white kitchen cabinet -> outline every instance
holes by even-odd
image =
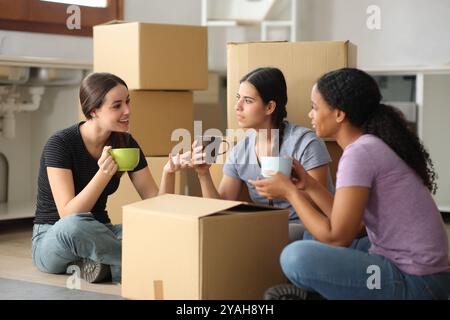
[[[417,132],[425,147],[429,153],[434,164],[435,171],[438,176],[437,182],[438,186],[437,193],[433,196],[441,212],[450,212],[450,106],[450,66],[435,68],[414,68],[406,69],[394,68],[364,69],[374,76],[392,77],[399,76],[408,76],[412,79],[413,89],[411,97],[413,101],[417,104]]]

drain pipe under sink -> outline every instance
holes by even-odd
[[[8,92],[7,88],[0,88],[0,96],[6,92],[7,96],[6,98],[6,102],[2,103],[0,98],[0,118],[2,121],[0,128],[0,134],[6,138],[11,139],[15,138],[16,130],[16,125],[15,112],[30,112],[35,111],[39,108],[42,97],[45,91],[44,87],[29,87],[29,93],[31,96],[31,101],[23,103],[17,102],[18,94],[12,93],[13,91]]]

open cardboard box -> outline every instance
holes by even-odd
[[[122,297],[136,299],[262,299],[264,291],[272,286],[286,281],[280,266],[279,259],[282,249],[288,244],[288,211],[276,208],[256,205],[238,201],[231,201],[176,195],[164,195],[123,206]]]

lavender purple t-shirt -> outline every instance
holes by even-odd
[[[369,200],[363,218],[369,239],[372,245],[368,252],[384,256],[397,266],[400,270],[408,274],[421,275],[450,271],[450,264],[448,258],[448,243],[446,231],[439,211],[430,193],[421,180],[409,166],[386,144],[380,138],[366,133],[345,148],[338,167],[336,188],[356,186],[369,187],[370,193]]]

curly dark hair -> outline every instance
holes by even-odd
[[[287,115],[286,105],[288,100],[287,93],[287,87],[284,75],[283,75],[282,71],[277,68],[269,67],[260,67],[251,71],[241,78],[240,83],[247,81],[255,87],[265,104],[269,103],[271,101],[275,101],[276,107],[271,118],[272,125],[279,130],[279,148],[280,148],[283,140],[285,125],[285,119]]]
[[[367,72],[352,68],[343,68],[324,74],[317,82],[317,88],[324,99],[331,107],[344,111],[350,123],[355,126],[362,129],[364,133],[376,135],[386,143],[422,180],[425,186],[434,194],[438,188],[435,181],[437,178],[432,161],[429,154],[416,134],[410,130],[402,113],[393,107],[380,103],[382,96],[375,80]]]

